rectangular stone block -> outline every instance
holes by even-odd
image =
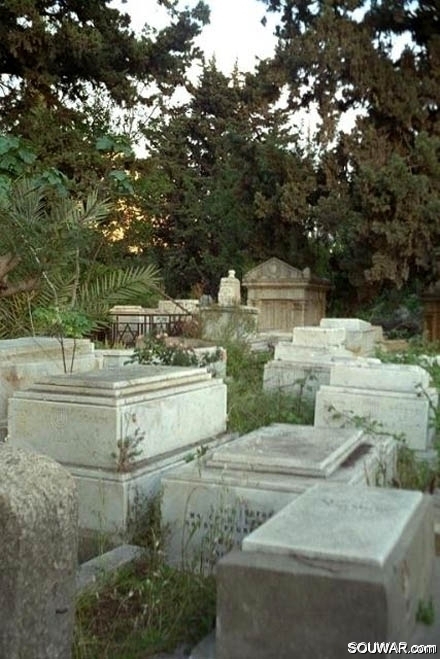
[[[145,555],[145,548],[139,546],[124,544],[114,548],[81,564],[78,569],[76,580],[76,591],[78,595],[86,590],[96,588],[112,574],[123,568],[128,566]]]
[[[201,444],[207,444],[226,431],[226,387],[220,379],[213,379],[206,369],[137,365],[69,376],[56,376],[35,384],[28,390],[17,393],[11,401],[9,423],[11,444],[49,455],[67,467],[76,480],[79,498],[79,522],[82,533],[89,531],[103,533],[119,540],[124,537],[139,513],[139,504],[158,493],[161,475],[171,467],[181,463],[186,455]]]
[[[236,469],[281,474],[292,474],[324,478],[330,476],[344,460],[363,440],[363,432],[359,430],[347,429],[317,428],[310,426],[275,423],[249,433],[213,451],[206,461],[207,467]]]
[[[355,318],[332,318],[326,317],[320,320],[320,327],[328,329],[340,328],[344,328],[349,331],[367,331],[371,329],[372,325],[368,322],[361,319]]]
[[[384,364],[377,360],[357,360],[351,363],[335,362],[330,375],[330,384],[335,386],[352,387],[361,389],[416,393],[429,388],[430,384],[430,374],[424,369],[415,365],[393,364]]]
[[[100,469],[69,465],[69,470],[75,480],[78,492],[79,514],[79,528],[83,537],[102,535],[117,543],[129,537],[149,502],[160,495],[161,481],[170,471],[183,464],[192,451],[196,452],[200,445],[196,444],[187,447],[167,457],[150,462],[138,463],[126,473],[108,469]],[[204,449],[220,440],[204,441]]]
[[[424,394],[368,389],[359,389],[339,386],[323,385],[316,394],[314,422],[316,426],[324,426],[341,427],[358,423],[367,428],[374,424],[374,430],[379,433],[386,433],[404,438],[409,448],[420,451],[425,451],[432,447],[434,434],[433,419],[434,412],[438,399],[437,391],[429,387]]]
[[[131,461],[132,465],[148,460],[153,460],[224,432],[226,428],[226,385],[219,379],[214,379],[204,368],[194,368],[136,365],[88,373],[47,378],[35,384],[26,391],[16,393],[10,402],[9,419],[10,438],[14,445],[34,450],[49,455],[63,464],[115,469],[122,458],[118,444],[128,439],[131,444],[142,435]]]
[[[323,318],[320,322],[320,327],[329,329],[332,328],[344,328],[346,331],[346,347],[355,354],[364,355],[368,355],[373,353],[378,335],[377,331],[370,323],[360,319],[354,318]]]
[[[322,384],[330,384],[330,375],[332,367],[339,362],[345,363],[354,359],[353,355],[347,351],[347,356],[332,353],[325,351],[300,349],[297,355],[287,355],[288,351],[280,351],[280,354],[286,353],[287,361],[282,357],[270,361],[265,364],[263,376],[263,389],[267,391],[276,390],[299,395],[314,405],[316,392]]]
[[[107,349],[103,350],[97,350],[96,353],[98,359],[99,357],[102,361],[102,369],[113,368],[119,368],[128,365],[128,363],[134,354],[132,349]]]
[[[429,601],[434,556],[431,502],[420,493],[378,488],[320,485],[298,497],[244,540],[242,552],[233,552],[223,558],[217,566],[218,591],[216,649],[216,659],[313,659],[320,657],[339,659],[347,654],[349,642],[409,641],[414,628],[419,600]]]
[[[293,361],[297,362],[304,361],[316,361],[336,358],[347,359],[354,359],[353,353],[346,349],[341,345],[325,347],[319,346],[304,346],[291,342],[280,341],[275,347],[274,356],[274,360],[289,361]]]
[[[293,332],[293,344],[308,347],[322,347],[320,348],[344,347],[346,339],[346,330],[343,328],[333,328],[329,329],[318,327],[312,327],[306,326],[304,327],[294,327]]]

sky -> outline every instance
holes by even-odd
[[[225,73],[230,73],[236,61],[240,70],[245,71],[252,70],[256,63],[256,56],[261,58],[270,57],[273,53],[276,39],[273,35],[276,22],[274,15],[268,15],[266,27],[261,24],[261,20],[265,14],[265,5],[257,0],[204,0],[210,7],[211,12],[210,25],[205,26],[201,36],[197,39],[196,43],[204,52],[207,59],[215,56],[218,67]],[[158,7],[156,0],[128,0],[124,3],[119,0],[114,0],[112,5],[131,15],[133,28],[137,31],[141,31],[145,23],[159,28],[170,22],[164,7]],[[198,0],[186,0],[182,5],[194,6]]]

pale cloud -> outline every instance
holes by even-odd
[[[257,0],[206,0],[211,10],[211,23],[204,28],[196,43],[203,51],[207,59],[215,56],[218,67],[226,73],[230,73],[237,61],[239,69],[245,71],[253,69],[257,61],[256,57],[263,59],[273,54],[276,40],[273,34],[275,26],[275,19],[273,15],[267,16],[267,24],[263,27],[261,20],[265,14],[265,5]],[[158,6],[156,0],[128,0],[124,3],[119,0],[114,0],[112,5],[131,16],[133,29],[139,33],[146,23],[159,29],[168,23],[168,16],[163,7]],[[197,5],[197,0],[187,1],[180,4],[191,6]]]

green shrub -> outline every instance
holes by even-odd
[[[313,411],[308,403],[301,396],[280,391],[263,391],[263,378],[264,366],[273,356],[272,351],[262,352],[252,352],[246,343],[238,342],[231,342],[227,347],[228,417],[228,430],[243,434],[263,426],[278,422],[301,424],[313,424]]]

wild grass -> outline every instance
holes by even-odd
[[[280,390],[272,391],[263,391],[263,378],[264,366],[273,356],[272,352],[252,352],[247,344],[235,342],[227,346],[228,419],[228,430],[242,434],[275,422],[299,424],[313,424],[313,409],[303,396],[284,392]]]
[[[181,645],[193,646],[214,627],[216,593],[214,577],[177,570],[168,566],[155,554],[135,563],[106,582],[99,590],[82,595],[77,602],[75,635],[73,653],[74,659],[144,659],[159,652],[170,651]]]

